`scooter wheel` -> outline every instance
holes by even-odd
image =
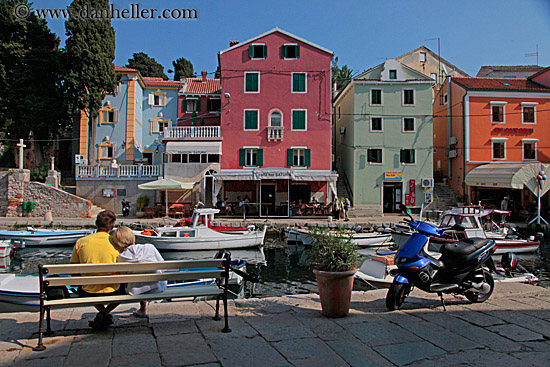
[[[465,296],[470,302],[475,303],[480,303],[484,302],[491,297],[492,294],[494,289],[494,280],[491,274],[485,271],[483,271],[484,277],[484,282],[488,284],[490,288],[488,292],[486,294],[482,294],[478,292],[468,291],[464,293]]]
[[[411,289],[411,284],[393,283],[390,287],[387,294],[386,299],[386,306],[388,310],[393,311],[400,308],[404,301],[408,295]]]

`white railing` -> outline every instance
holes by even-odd
[[[276,141],[278,140],[283,141],[283,127],[281,126],[269,126],[267,127],[267,131],[268,137],[267,135],[268,141],[274,140],[272,141]]]
[[[144,177],[159,177],[163,175],[162,165],[118,165],[118,167],[95,165],[78,165],[76,168],[76,178],[117,177],[133,177],[137,178]]]
[[[221,138],[220,130],[220,126],[195,126],[187,127],[179,126],[177,127],[168,127],[165,132],[164,137],[167,138],[183,139],[186,138]]]

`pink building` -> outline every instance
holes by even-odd
[[[221,131],[223,138],[221,172],[214,175],[216,181],[215,194],[234,202],[247,196],[250,201],[258,204],[250,206],[252,210],[257,209],[261,215],[288,215],[291,203],[301,200],[304,204],[313,201],[330,203],[334,196],[337,174],[331,172],[331,60],[334,54],[329,50],[280,29],[276,28],[243,42],[231,42],[230,47],[218,53],[221,73]]]

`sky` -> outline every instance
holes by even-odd
[[[140,8],[173,9],[197,9],[198,19],[121,19],[112,21],[116,36],[115,64],[123,67],[135,52],[145,52],[164,66],[166,71],[172,68],[172,61],[183,56],[192,62],[197,73],[203,70],[213,73],[217,66],[217,52],[228,47],[230,40],[244,41],[277,27],[331,50],[338,58],[338,66],[348,65],[354,75],[381,63],[387,58],[396,57],[424,45],[437,53],[439,41],[426,39],[440,38],[441,57],[474,77],[482,65],[535,65],[537,58],[524,56],[535,52],[538,44],[538,65],[550,66],[550,0],[344,0],[340,1],[316,0],[281,0],[274,2],[258,0],[110,0],[117,9],[130,9],[132,4],[139,4]],[[70,4],[70,0],[41,0],[34,2],[33,8],[62,8]],[[66,38],[63,19],[48,19],[49,28],[59,36],[63,45]]]

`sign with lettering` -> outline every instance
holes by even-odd
[[[535,129],[533,128],[503,128],[499,127],[494,129],[494,132],[499,133],[534,133]]]
[[[410,194],[406,193],[405,196],[405,205],[408,206],[410,205]]]
[[[253,173],[254,177],[256,180],[267,179],[294,179],[294,176],[292,170],[286,169],[270,169],[268,170],[262,169],[258,170],[254,170]]]
[[[415,193],[415,180],[409,180],[409,188],[410,200],[410,204],[411,206],[415,206],[416,202]]]
[[[400,172],[385,172],[384,177],[385,180],[394,181],[401,181],[402,179],[402,173]]]

